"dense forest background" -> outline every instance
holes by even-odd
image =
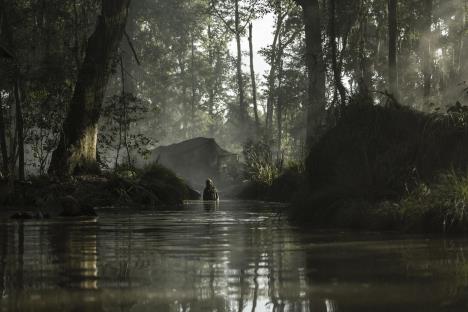
[[[463,109],[467,103],[468,51],[468,0],[361,0],[357,1],[335,0],[310,1],[274,0],[141,0],[130,2],[126,26],[116,53],[110,60],[111,73],[99,118],[97,157],[103,167],[134,162],[156,146],[200,136],[213,137],[225,147],[235,152],[245,150],[247,141],[262,142],[273,156],[283,162],[302,162],[316,136],[335,124],[345,107],[352,103],[386,104],[390,101],[428,113],[444,114],[450,109]],[[90,41],[105,2],[90,0],[0,0],[0,45],[3,57],[0,61],[0,141],[3,175],[25,177],[25,172],[44,174],[63,133],[62,127],[72,100]],[[255,23],[266,16],[273,19],[271,43],[260,52],[270,68],[265,72],[256,71],[251,40],[266,35],[256,31]]]

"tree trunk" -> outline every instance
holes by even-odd
[[[254,113],[256,129],[257,135],[260,127],[258,114],[257,99],[257,92],[255,75],[253,57],[253,45],[252,40],[253,42],[252,33],[252,23],[250,23],[249,26],[249,38],[248,36],[249,43],[250,65],[250,69],[252,88],[252,97]]]
[[[308,92],[307,115],[306,142],[306,150],[309,151],[320,135],[322,130],[325,114],[326,99],[325,96],[325,71],[323,59],[320,15],[318,0],[300,0],[299,2],[302,7],[305,26],[306,48],[306,62],[308,73]]]
[[[273,120],[274,93],[275,83],[277,52],[277,43],[279,35],[281,30],[283,19],[281,8],[281,4],[279,1],[279,7],[276,15],[277,15],[276,27],[274,35],[273,42],[271,48],[270,69],[267,81],[268,89],[267,105],[266,118],[266,129],[268,130],[272,128]]]
[[[8,153],[6,141],[6,137],[5,124],[4,118],[3,105],[2,99],[0,96],[0,150],[2,154],[2,170],[4,175],[7,176],[9,175],[8,170]]]
[[[329,0],[329,39],[330,43],[331,57],[333,73],[335,88],[339,93],[341,102],[341,106],[344,107],[346,103],[346,90],[342,82],[341,73],[341,66],[338,64],[337,57],[336,30],[335,29],[335,0]]]
[[[238,92],[240,107],[240,119],[241,125],[244,125],[247,115],[247,111],[245,106],[244,91],[243,81],[242,68],[242,61],[241,38],[240,20],[239,7],[239,0],[235,0],[235,33],[237,49],[237,57],[236,64],[237,74]]]
[[[14,75],[12,80],[13,86],[13,95],[15,102],[15,127],[14,144],[10,145],[9,170],[7,170],[11,180],[15,178],[15,169],[17,157],[19,161],[18,166],[18,178],[23,181],[25,177],[24,163],[25,165],[24,156],[24,126],[20,90],[20,71],[19,60],[14,56]],[[2,13],[0,17],[1,35],[3,35],[10,48],[14,48],[14,35],[7,17]],[[3,1],[1,1],[0,4],[3,10]]]
[[[396,98],[398,98],[397,72],[396,64],[397,62],[397,0],[388,0],[388,32],[389,50],[388,54],[389,76],[389,90],[392,95]]]
[[[184,138],[188,140],[189,134],[189,113],[191,105],[189,101],[189,95],[187,83],[186,65],[184,59],[183,55],[179,55],[178,60],[179,65],[181,82],[182,94],[183,107],[184,111],[182,114],[181,119]]]
[[[360,1],[359,14],[359,38],[358,51],[359,59],[358,66],[356,69],[358,73],[358,80],[357,82],[358,92],[361,96],[366,96],[369,94],[369,90],[372,86],[372,74],[370,68],[373,60],[369,60],[366,52],[367,48],[367,40],[368,10],[367,6],[365,1]],[[380,46],[380,41],[379,32],[377,32],[378,39],[377,40],[378,44],[377,49],[379,52]]]
[[[192,133],[193,133],[195,121],[196,104],[196,95],[195,64],[195,46],[193,34],[191,34],[191,123]]]
[[[18,149],[18,177],[21,181],[25,179],[25,172],[24,149],[24,128],[23,130],[24,124],[23,119],[21,99],[19,81],[18,76],[15,80],[14,85],[15,110],[16,125],[16,129]]]
[[[49,170],[49,174],[67,175],[94,171],[98,169],[96,158],[97,133],[102,104],[108,80],[111,74],[112,57],[116,52],[124,32],[130,0],[103,0],[101,14],[98,19],[95,31],[88,40],[86,55],[79,72],[69,110],[63,125],[63,129],[58,147],[53,153]]]
[[[460,25],[461,25],[459,42],[459,46],[458,51],[459,49],[457,64],[457,72],[459,79],[462,79],[464,73],[466,68],[467,64],[466,60],[468,59],[468,19],[468,1],[465,0],[460,9],[461,21]]]
[[[422,30],[423,67],[423,93],[424,105],[428,104],[431,91],[432,71],[431,40],[431,36],[432,14],[433,0],[424,0],[424,11],[423,16],[424,20]]]
[[[283,118],[283,102],[284,98],[283,95],[284,93],[282,89],[283,71],[283,63],[280,58],[278,66],[278,79],[277,100],[277,115],[276,113],[277,121],[277,146],[278,158],[281,153],[282,146]],[[280,37],[279,42],[279,50],[281,54],[283,49],[281,39]]]
[[[207,86],[208,90],[208,114],[211,119],[214,119],[214,111],[215,89],[215,66],[213,46],[212,47],[213,35],[211,29],[211,25],[210,23],[207,30],[208,38],[208,58],[210,71],[210,75],[209,82]],[[214,136],[214,120],[211,120],[209,127],[209,132],[210,136]],[[210,22],[211,23],[211,19]]]

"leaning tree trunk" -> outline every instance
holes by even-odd
[[[64,123],[59,145],[53,153],[49,170],[49,174],[66,175],[89,172],[97,170],[96,152],[98,123],[100,116],[102,104],[106,88],[111,72],[111,66],[113,57],[116,52],[124,32],[128,13],[129,0],[102,0],[102,13],[98,19],[95,31],[88,40],[85,58],[79,72],[69,110]]]
[[[323,59],[320,15],[320,12],[318,0],[297,0],[302,7],[303,11],[303,17],[305,26],[306,54],[306,62],[308,73],[308,92],[307,115],[306,142],[306,150],[309,151],[311,147],[317,139],[321,133],[325,115],[325,108],[326,104],[325,93],[325,71]]]

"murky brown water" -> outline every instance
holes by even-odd
[[[430,239],[373,234],[354,234],[338,232],[305,232],[292,226],[281,211],[281,206],[251,202],[227,201],[216,207],[195,203],[188,204],[184,210],[160,212],[101,209],[97,219],[28,221],[20,222],[2,218],[0,230],[0,311],[255,311],[464,311],[468,309],[468,264],[465,252],[468,247],[468,239]]]

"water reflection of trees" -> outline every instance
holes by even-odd
[[[119,253],[144,254],[144,258],[151,259],[145,266],[138,266],[138,260],[130,264],[132,274],[129,279],[137,280],[140,285],[133,285],[146,293],[147,306],[152,306],[164,300],[168,302],[167,311],[261,311],[302,311],[306,300],[301,294],[305,292],[305,284],[299,285],[302,264],[301,253],[289,253],[289,241],[293,240],[290,233],[279,229],[282,225],[275,218],[258,220],[249,214],[238,215],[236,220],[221,212],[213,217],[208,214],[196,216],[185,224],[173,224],[177,218],[173,220],[163,220],[168,223],[166,228],[163,221],[158,228],[141,228],[134,231],[132,250],[120,250]],[[118,264],[107,263],[107,271]],[[151,242],[145,240],[149,237],[153,238]]]
[[[326,298],[327,311],[369,311],[457,311],[466,309],[466,300],[468,293],[468,264],[465,259],[463,248],[468,243],[464,240],[426,239],[411,240],[407,238],[387,240],[383,240],[376,235],[365,240],[352,238],[344,241],[339,241],[316,246],[313,252],[307,252],[308,281],[310,285],[309,297]]]
[[[0,235],[1,246],[0,250],[2,285],[2,294],[0,307],[9,311],[50,311],[50,306],[59,306],[61,311],[102,311],[101,304],[98,300],[97,285],[98,274],[97,267],[97,240],[96,223],[91,220],[87,225],[46,222],[10,222],[2,224]]]
[[[249,209],[234,211],[221,207],[207,211],[201,204],[200,209],[143,215],[103,215],[99,221],[91,220],[28,222],[5,222],[0,230],[1,310],[16,311],[49,311],[51,306],[60,306],[63,311],[243,311],[251,312],[268,311],[353,311],[365,309],[370,304],[378,308],[387,304],[402,311],[409,311],[419,302],[424,302],[429,311],[434,302],[446,302],[447,307],[460,307],[467,301],[468,269],[463,247],[467,242],[454,240],[410,241],[357,241],[353,239],[335,239],[326,234],[313,237],[290,229],[287,220],[278,219],[273,212],[251,213]],[[431,298],[423,298],[421,294],[430,292]]]
[[[10,306],[9,310],[26,310],[32,306],[39,311],[56,304],[60,305],[63,310],[98,311],[104,309],[126,311],[148,307],[155,308],[159,311],[255,311],[264,310],[281,311],[288,307],[292,311],[301,311],[297,307],[303,306],[298,286],[300,255],[283,253],[291,238],[289,233],[280,229],[275,217],[258,219],[256,215],[245,212],[234,215],[215,209],[210,209],[202,213],[194,213],[193,218],[181,223],[182,216],[172,213],[161,219],[135,220],[131,217],[116,217],[100,223],[95,220],[68,221],[62,220],[38,222],[7,222],[0,232],[1,249],[2,307]]]

